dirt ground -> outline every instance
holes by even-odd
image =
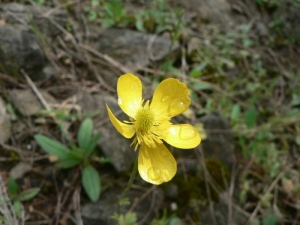
[[[49,0],[7,1],[0,1],[0,224],[53,225],[74,224],[78,225],[109,224],[129,225],[140,224],[162,225],[189,224],[237,224],[266,225],[285,224],[300,225],[300,68],[300,6],[297,0],[186,0],[121,1],[91,0],[78,1],[66,0]],[[170,77],[178,78],[188,86],[192,102],[190,108],[171,122],[193,124],[198,130],[202,139],[200,146],[184,152],[168,145],[176,160],[178,165],[177,173],[171,181],[158,186],[147,183],[137,175],[124,203],[118,199],[128,183],[137,154],[128,140],[119,135],[109,120],[105,104],[109,105],[118,118],[129,120],[118,107],[116,86],[119,76],[129,71],[142,79],[144,99],[151,99],[154,90],[161,81]],[[70,147],[79,146],[78,130],[86,117],[93,120],[93,134],[99,132],[101,136],[92,154],[77,165],[64,168],[57,157],[50,155],[37,142],[36,135],[41,134]],[[100,198],[93,202],[82,182],[83,173],[86,163],[96,169],[101,181]]]

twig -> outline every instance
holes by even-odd
[[[17,218],[16,214],[13,207],[8,195],[7,196],[6,188],[2,179],[1,173],[0,175],[0,215],[4,215],[3,216],[5,220],[4,222],[8,222],[8,224],[12,224],[17,225],[19,224]],[[22,218],[23,220],[23,217]]]
[[[121,64],[115,60],[111,57],[106,54],[103,54],[87,45],[83,44],[79,44],[80,47],[88,51],[105,60],[115,67],[117,68],[124,73],[127,73],[131,71],[133,72],[133,71],[126,67]]]
[[[76,225],[83,225],[82,216],[81,217],[80,202],[80,193],[81,189],[79,186],[74,192],[73,197],[73,201],[75,214],[76,220]]]
[[[276,185],[284,175],[286,171],[290,170],[293,166],[300,162],[300,159],[298,159],[295,163],[287,165],[277,176],[267,190],[262,198],[270,193],[276,186]],[[261,204],[261,200],[257,205],[256,207],[249,218],[248,217],[247,223],[252,221],[258,212],[260,208],[262,203]]]
[[[154,185],[146,191],[138,200],[133,203],[131,207],[128,211],[128,212],[132,212],[137,205],[144,199],[152,192],[156,189],[156,186]]]
[[[43,107],[47,110],[51,110],[51,108],[45,100],[44,98],[35,85],[24,70],[22,69],[20,70],[23,75],[33,91],[36,95],[41,103],[42,103]],[[60,121],[53,115],[52,117],[56,124],[60,127],[61,131],[68,140],[69,141],[71,141],[71,136],[67,129],[69,127],[69,123],[68,123],[64,121]]]
[[[204,159],[205,158],[203,150],[201,146],[198,147],[200,153],[200,157],[198,157],[202,165],[203,170],[205,175],[204,178],[206,190],[209,203],[209,208],[212,220],[214,225],[217,225],[216,217],[215,213],[211,196],[209,183],[207,179],[209,176]]]
[[[3,143],[3,144],[0,145],[1,147],[7,150],[13,151],[19,154],[23,154],[25,153],[32,156],[37,155],[39,154],[37,154],[27,150],[20,149],[16,147],[9,145]]]
[[[233,195],[235,184],[235,169],[236,169],[234,165],[232,168],[231,175],[231,177],[229,189],[228,194],[228,224],[231,224],[232,220],[233,213],[232,210],[232,201]]]
[[[152,194],[152,198],[150,207],[146,214],[144,216],[139,222],[138,220],[139,224],[144,224],[147,220],[150,215],[151,211],[152,212],[155,205],[155,198],[156,194],[154,191]],[[154,189],[155,191],[155,188]]]
[[[121,72],[126,73],[132,72],[136,74],[135,75],[139,76],[140,79],[144,81],[142,82],[149,83],[149,82],[150,81],[143,76],[137,73],[132,69],[130,69],[126,67],[120,63],[113,59],[113,58],[106,54],[103,54],[89,46],[84,44],[79,44],[80,47],[86,50],[103,59],[109,63],[113,66],[119,69]]]
[[[47,102],[46,102],[44,98],[38,90],[35,85],[24,70],[22,69],[20,70],[23,75],[30,86],[31,88],[34,92],[46,110],[51,110],[51,109]]]

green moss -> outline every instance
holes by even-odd
[[[172,182],[176,183],[178,187],[178,197],[177,201],[179,208],[178,215],[184,218],[186,214],[189,214],[192,219],[196,222],[200,222],[201,220],[199,212],[200,206],[207,206],[209,203],[209,199],[216,203],[219,201],[219,195],[217,191],[213,188],[210,183],[206,184],[204,170],[200,168],[197,175],[189,175],[186,177],[183,175],[176,175]],[[226,165],[219,160],[213,158],[209,158],[205,160],[206,164],[207,170],[209,172],[212,178],[213,185],[219,189],[217,190],[225,190],[228,185],[230,181],[230,171]],[[207,185],[208,185],[210,194],[210,199],[208,196]]]
[[[230,181],[230,172],[228,167],[223,163],[219,160],[214,158],[207,158],[206,161],[205,160],[207,170],[210,174],[214,180],[216,184],[221,190],[225,190],[228,185]]]

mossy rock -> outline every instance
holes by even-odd
[[[223,163],[219,160],[214,158],[207,158],[206,161],[205,160],[207,170],[215,181],[216,185],[218,185],[221,190],[225,190],[227,188],[230,181],[231,174],[229,168]]]
[[[172,182],[176,184],[178,188],[177,201],[179,208],[178,215],[184,217],[184,215],[188,214],[192,217],[194,221],[201,221],[199,210],[200,206],[208,206],[209,202],[209,198],[212,202],[217,203],[219,202],[219,196],[218,192],[226,189],[230,181],[230,176],[231,176],[229,168],[223,163],[219,160],[214,158],[209,158],[205,160],[207,171],[210,173],[214,187],[213,188],[211,184],[206,184],[205,176],[203,168],[199,170],[197,175],[191,175],[189,174],[187,178],[183,175],[176,175]],[[209,188],[210,198],[208,197],[207,185]],[[217,191],[216,192],[215,186],[219,190]]]

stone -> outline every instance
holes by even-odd
[[[67,12],[61,9],[57,8],[51,8],[43,6],[31,5],[23,5],[16,3],[10,3],[0,7],[0,18],[4,20],[6,23],[13,24],[25,24],[33,26],[38,29],[38,31],[46,35],[54,36],[62,32],[58,27],[57,29],[57,24],[62,27],[66,25],[68,21],[68,16]]]
[[[23,178],[25,174],[25,173],[29,172],[32,168],[30,164],[26,162],[20,162],[12,168],[9,173],[10,176],[16,180],[16,179]]]
[[[139,67],[145,67],[152,62],[162,61],[169,53],[170,48],[171,46],[172,55],[179,49],[179,45],[176,41],[173,45],[169,38],[162,36],[156,36],[142,32],[134,31],[127,29],[118,29],[116,28],[102,29],[97,26],[91,27],[91,47],[103,54],[106,54],[130,70],[129,72],[133,72],[137,71]],[[113,86],[115,85],[120,74],[113,66],[109,66],[106,61],[99,69],[104,80]]]
[[[50,64],[42,48],[39,44],[39,36],[37,32],[46,36],[53,36],[61,33],[61,30],[56,27],[59,26],[64,27],[68,20],[68,16],[66,12],[62,10],[36,6],[22,5],[15,3],[11,3],[0,7],[0,20],[5,22],[0,23],[0,70],[10,75],[19,75],[20,69],[24,69],[29,76],[34,80],[41,80],[56,75],[57,72],[48,64]]]
[[[168,183],[170,184],[166,184],[166,186],[164,190],[165,197],[168,198],[172,200],[176,200],[178,197],[178,185],[177,185],[173,183]]]
[[[195,19],[199,21],[200,20],[199,24],[203,24],[207,23],[212,24],[218,24],[222,25],[227,28],[241,23],[241,20],[236,20],[232,14],[232,10],[231,5],[229,0],[190,0],[182,1],[170,0],[166,1],[177,7],[181,7],[185,8],[186,16],[188,18],[190,14],[194,15]]]
[[[217,166],[219,162],[225,166],[223,169],[232,168],[236,161],[234,150],[234,139],[230,130],[231,128],[228,120],[217,112],[213,112],[197,120],[203,124],[208,138],[202,141],[201,144],[206,160],[206,165],[208,170],[220,188],[224,188],[224,190],[217,193],[211,190],[212,198],[214,202],[213,206],[215,215],[216,225],[220,225],[227,224],[228,218],[228,208],[229,206],[227,185],[230,181],[230,169],[226,174],[226,170],[220,173],[222,171],[212,170],[213,167],[221,168],[221,166]],[[206,203],[205,205],[200,205],[199,212],[201,224],[214,224],[214,220]],[[231,222],[235,222],[235,224],[245,224],[247,218],[233,207],[232,209]],[[232,201],[239,201],[237,199],[239,195],[239,190],[235,187]],[[219,182],[225,179],[227,180],[226,184]],[[199,180],[198,182],[202,182],[202,186],[204,186],[204,180]],[[195,179],[199,179],[198,175]]]
[[[116,113],[121,111],[117,103],[117,101],[115,97],[96,94],[96,95],[83,94],[78,103],[82,109],[82,113],[85,114],[94,112],[98,112],[98,116],[94,120],[95,125],[95,129],[101,133],[101,137],[99,143],[99,145],[106,157],[108,157],[112,160],[112,164],[118,172],[126,171],[128,167],[134,160],[137,156],[137,152],[134,151],[134,147],[130,146],[132,140],[124,138],[115,128],[110,121],[107,113],[106,104],[111,108],[112,112]],[[116,114],[116,115],[121,121],[128,118],[124,114],[120,116]],[[96,124],[102,121],[107,121],[100,126]]]
[[[225,192],[223,192],[220,197],[220,201],[218,203],[214,203],[213,205],[214,209],[216,225],[233,224],[239,225],[246,224],[248,217],[247,217],[231,205],[232,209],[231,221],[229,223],[228,219],[228,215],[229,215],[228,211],[229,205],[230,207],[228,200],[229,198]],[[201,206],[199,211],[200,211],[201,224],[215,224],[210,211],[207,206],[205,207]],[[232,200],[235,201],[237,200]]]
[[[236,160],[234,150],[234,139],[232,134],[230,130],[231,129],[229,121],[225,117],[221,116],[218,112],[213,112],[201,118],[199,122],[203,122],[205,130],[207,134],[207,138],[201,142],[202,147],[206,158],[215,158],[219,160],[230,168],[233,166]]]
[[[169,48],[172,47],[173,51],[179,48],[179,44],[174,42],[173,47],[171,40],[163,36],[155,36],[151,34],[125,29],[109,28],[111,29],[100,29],[97,26],[96,37],[97,42],[92,43],[92,46],[103,54],[107,54],[119,62],[123,65],[129,68],[135,68],[141,66],[145,66],[149,64],[150,60],[156,61],[161,60],[166,57],[169,52]],[[151,52],[147,52],[147,47],[151,44],[150,48]],[[151,53],[151,60],[149,54]]]
[[[5,103],[0,96],[0,144],[2,144],[8,141],[8,140],[11,136],[11,123],[9,114],[7,112]]]
[[[111,188],[102,194],[100,198],[97,202],[93,203],[88,203],[83,206],[81,212],[82,218],[85,225],[92,225],[96,224],[107,225],[116,225],[117,223],[111,218],[114,214],[118,212],[118,199],[122,193],[123,189],[119,188]],[[133,213],[136,213],[137,220],[140,220],[150,211],[147,221],[150,221],[153,216],[154,211],[158,211],[161,207],[163,199],[163,195],[160,189],[157,188],[153,191],[140,202],[138,204],[133,210]],[[126,196],[130,201],[131,205],[124,205],[120,208],[121,213],[126,213],[131,207],[134,203],[136,199],[140,199],[145,192],[141,191],[130,190]]]
[[[9,25],[5,24],[0,26],[0,69],[6,73],[12,75],[18,75],[21,68],[25,70],[29,74],[32,79],[39,79],[41,75],[43,67],[46,62],[46,58],[43,51],[37,42],[36,36],[25,27],[21,25]]]
[[[31,116],[36,114],[45,109],[41,102],[39,100],[37,96],[30,90],[21,90],[15,89],[9,91],[9,96],[12,103],[18,110],[19,112],[25,116]],[[41,95],[44,97],[45,101],[49,104],[56,104],[57,102],[54,97],[49,94],[48,92],[44,91],[40,91]]]

